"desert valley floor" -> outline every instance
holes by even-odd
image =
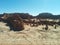
[[[55,30],[53,26],[49,26],[49,29],[47,31],[43,29],[42,30],[43,26],[41,25],[37,27],[32,27],[25,25],[25,29],[21,31],[17,32],[19,31],[13,32],[15,31],[10,31],[10,28],[8,26],[4,26],[6,25],[6,23],[0,22],[0,45],[60,45],[60,26],[56,27],[58,28],[56,29]]]

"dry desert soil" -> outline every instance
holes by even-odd
[[[10,30],[9,26],[6,26],[6,23],[2,22],[0,22],[0,45],[60,45],[60,26],[57,27],[57,29],[54,29],[54,26],[49,26],[49,29],[47,31],[43,29],[44,25],[43,26],[41,25],[37,27],[32,27],[25,25],[25,29],[21,31],[19,31],[13,32],[15,31],[10,31]]]

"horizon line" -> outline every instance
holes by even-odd
[[[13,13],[11,14],[16,13],[23,13],[35,16],[37,15],[35,15],[27,12],[4,12],[2,13],[0,13],[1,14],[5,14],[3,13],[9,14],[8,13],[10,14]],[[37,14],[38,15],[42,13],[49,13],[53,15],[60,15],[60,14],[57,14],[49,12],[41,12]]]

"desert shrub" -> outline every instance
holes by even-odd
[[[46,24],[45,30],[48,30],[48,25]]]
[[[15,15],[13,16],[8,18],[7,21],[8,25],[9,25],[11,30],[18,31],[20,31],[24,29],[23,19],[17,15]]]

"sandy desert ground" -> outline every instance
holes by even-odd
[[[16,32],[12,31],[9,30],[11,29],[7,26],[6,25],[5,27],[6,23],[0,22],[0,45],[60,45],[60,26],[57,27],[57,29],[54,29],[54,26],[49,26],[49,30],[45,31],[47,30],[41,29],[44,27],[41,25],[37,27],[32,27],[25,25],[25,30],[17,32],[16,30]]]

